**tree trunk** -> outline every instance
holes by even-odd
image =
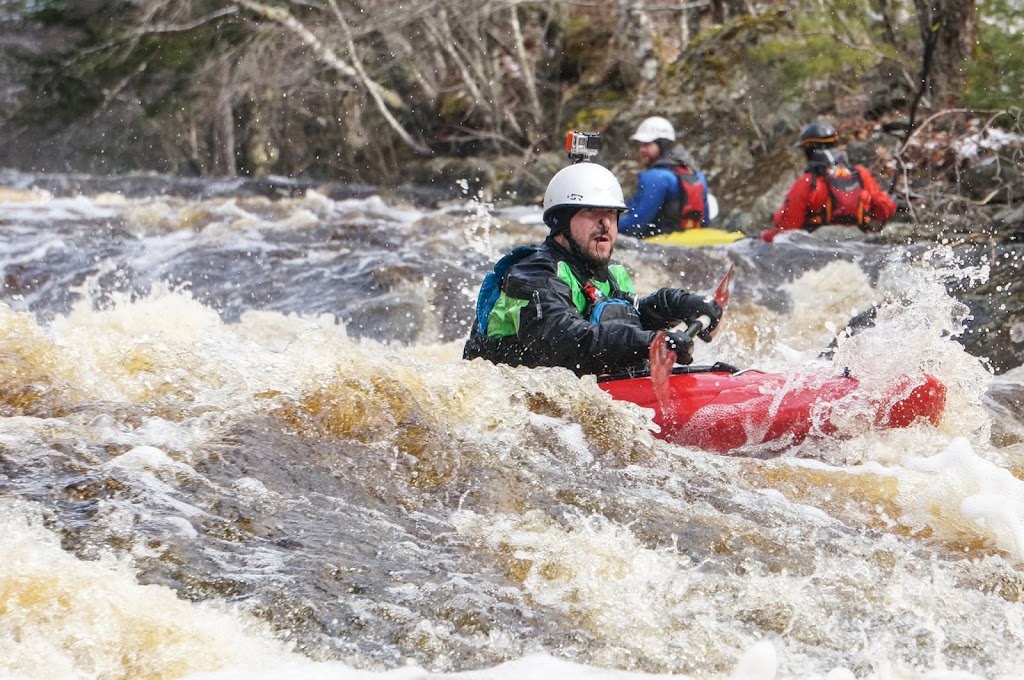
[[[919,24],[925,48],[923,78],[933,109],[943,108],[954,103],[965,81],[964,67],[970,57],[976,39],[977,25],[975,0],[915,0]]]
[[[214,119],[214,170],[217,175],[233,176],[237,174],[235,151],[234,110],[232,103],[230,66],[226,60],[221,62],[218,73],[219,89],[217,97],[216,112]]]
[[[880,15],[883,26],[883,38],[886,43],[890,45],[897,46],[897,42],[896,21],[894,17],[896,9],[893,5],[893,0],[871,0],[871,7]]]

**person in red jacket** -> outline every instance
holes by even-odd
[[[854,226],[866,232],[879,230],[895,213],[896,205],[891,196],[880,188],[870,171],[859,165],[851,165],[843,152],[836,148],[838,135],[834,127],[824,121],[815,121],[802,131],[799,142],[809,162],[804,172],[791,186],[782,205],[773,217],[775,229],[763,232],[760,237],[770,242],[782,231],[801,229],[813,231],[824,224]]]

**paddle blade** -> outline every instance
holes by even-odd
[[[718,284],[713,294],[714,299],[724,311],[730,296],[730,286],[734,270],[734,267],[731,263],[726,273]]]
[[[652,381],[653,392],[658,404],[663,422],[668,423],[674,422],[674,410],[672,402],[671,382],[670,381],[677,356],[675,352],[667,348],[666,335],[663,331],[659,331],[652,342],[649,351],[650,374]]]
[[[650,374],[653,384],[655,395],[664,409],[668,405],[669,387],[669,381],[676,359],[676,353],[668,349],[666,342],[666,334],[662,331],[658,331],[649,348],[649,356]]]
[[[722,308],[723,316],[730,296],[730,289],[734,268],[731,263],[726,273],[717,285],[713,295],[714,300]],[[720,324],[710,334],[711,338],[713,339],[721,326]]]
[[[730,286],[733,274],[734,268],[731,263],[726,273],[717,285],[711,296],[722,310],[723,316],[730,296]],[[688,326],[686,332],[692,338],[696,337],[702,331],[711,325],[711,318],[705,315],[703,315]],[[719,325],[710,335],[710,339],[713,339],[720,327]]]

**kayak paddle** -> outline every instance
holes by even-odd
[[[659,331],[652,342],[649,349],[649,367],[655,393],[659,402],[667,402],[668,394],[668,379],[672,374],[677,355],[666,347],[666,339],[664,331]],[[730,296],[730,285],[734,269],[732,264],[716,287],[711,297],[715,300],[724,312]],[[707,315],[702,315],[687,327],[686,333],[692,338],[711,324],[711,319]],[[711,334],[712,339],[717,332],[717,327]]]
[[[731,263],[729,268],[714,290],[712,297],[722,310],[723,315],[730,296],[730,285],[734,269]],[[686,327],[686,332],[691,338],[695,337],[700,332],[711,325],[711,320],[707,315],[703,315]],[[717,332],[718,327],[711,334],[712,339]]]

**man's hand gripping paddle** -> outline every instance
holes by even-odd
[[[671,375],[677,357],[675,353],[667,348],[665,332],[659,331],[650,346],[649,355],[650,374],[653,383],[655,394],[664,414],[670,412],[667,408],[669,401],[668,379]],[[724,313],[730,294],[730,285],[733,273],[733,266],[731,265],[716,287],[712,296]],[[685,332],[692,338],[711,325],[711,319],[706,316],[702,316],[689,325]],[[712,339],[717,332],[717,327],[711,334]]]

